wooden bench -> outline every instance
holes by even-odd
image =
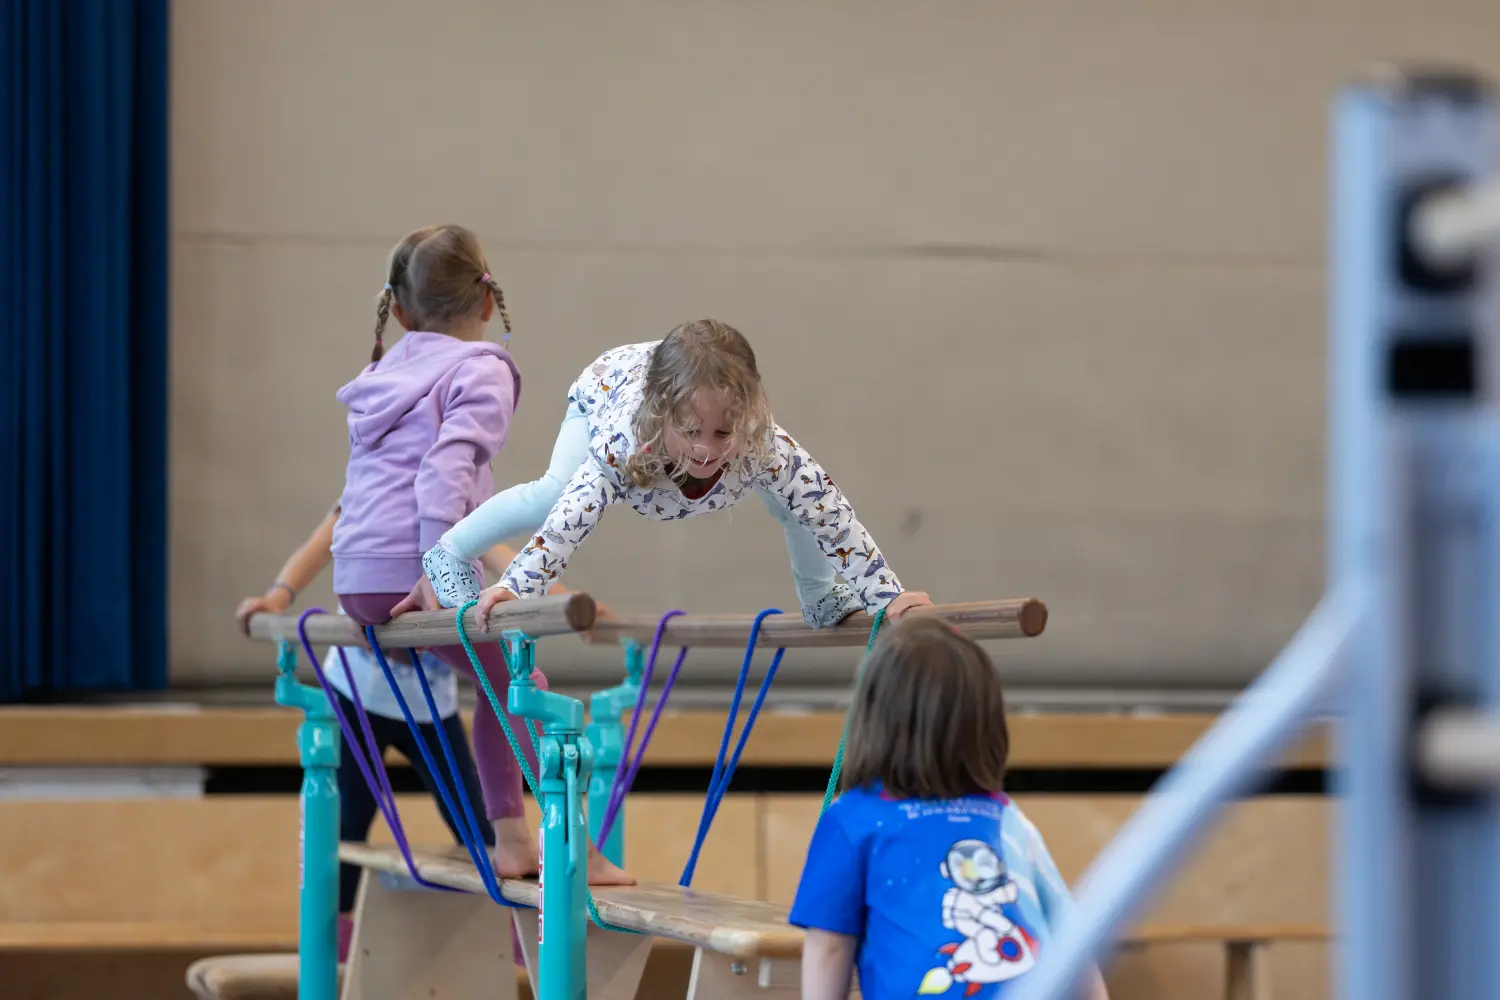
[[[291,953],[226,955],[204,958],[189,966],[186,976],[187,986],[198,1000],[297,1000],[299,972],[298,954]],[[344,966],[339,967],[339,979],[341,988],[344,980]]]
[[[1221,944],[1225,950],[1225,1000],[1271,1000],[1271,990],[1268,969],[1269,950],[1274,944],[1303,943],[1327,944],[1331,939],[1328,928],[1319,925],[1297,924],[1265,924],[1261,925],[1148,925],[1130,930],[1116,943],[1119,950],[1134,950],[1163,945],[1212,943]]]
[[[534,880],[503,880],[502,896],[531,909],[505,909],[491,902],[471,861],[457,847],[412,849],[419,873],[429,882],[466,891],[460,894],[413,891],[404,859],[394,847],[342,844],[339,858],[364,868],[351,961],[349,1000],[360,1000],[360,965],[378,959],[380,981],[389,985],[391,977],[453,997],[468,995],[465,986],[487,983],[493,993],[498,962],[511,963],[508,947],[496,951],[495,940],[510,941],[503,922],[513,914],[530,969],[536,964],[538,886]],[[801,930],[787,923],[787,907],[645,881],[633,887],[597,887],[592,892],[601,921],[640,933],[640,937],[589,928],[588,955],[589,997],[628,1000],[634,996],[653,938],[676,942],[695,950],[687,1000],[717,1000],[736,997],[800,997]],[[1264,967],[1269,947],[1277,943],[1329,941],[1327,928],[1307,925],[1248,925],[1182,926],[1160,925],[1134,928],[1116,943],[1121,951],[1172,944],[1217,943],[1226,947],[1226,1000],[1269,1000],[1270,983]],[[456,941],[486,941],[492,956]]]
[[[452,894],[410,890],[406,863],[396,848],[341,843],[339,859],[365,868],[357,904],[346,998],[360,1000],[365,975],[376,981],[437,991],[440,996],[468,996],[470,985],[486,984],[492,992],[502,967],[512,963],[506,924],[513,918],[529,970],[537,966],[539,884],[534,880],[504,879],[501,894],[522,908],[502,908],[490,900],[473,862],[458,847],[412,848],[418,871],[426,881],[466,891]],[[788,924],[786,907],[645,881],[630,887],[594,887],[593,896],[601,921],[638,934],[622,934],[588,926],[588,995],[596,1000],[630,1000],[635,994],[654,938],[675,941],[694,949],[688,1000],[732,1000],[735,996],[799,997],[802,932]]]
[[[0,953],[187,951],[206,952],[220,950],[249,951],[276,951],[296,947],[296,928],[280,927],[215,926],[200,923],[159,921],[69,922],[22,922],[0,923]]]
[[[1230,1000],[1270,1000],[1269,980],[1265,967],[1271,946],[1288,943],[1326,944],[1330,939],[1328,929],[1318,925],[1271,924],[1263,925],[1152,925],[1134,928],[1116,943],[1121,952],[1163,945],[1211,943],[1223,945],[1226,955],[1225,999]],[[187,983],[198,1000],[297,1000],[298,966],[296,953],[216,956],[200,960],[188,968]],[[517,968],[517,994],[530,987],[526,971]],[[654,949],[688,947],[675,941],[655,941]]]

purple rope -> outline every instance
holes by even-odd
[[[671,618],[685,614],[683,610],[672,610],[664,614],[657,626],[640,685],[637,700],[623,749],[624,766],[617,770],[606,812],[599,827],[597,842],[602,843],[607,839],[640,766],[664,705],[684,662],[689,647],[682,647],[653,710],[652,716],[635,757],[631,759],[630,754],[656,662],[662,643],[666,627]]]
[[[395,804],[394,796],[378,747],[343,648],[337,647],[340,659],[369,749],[358,738],[341,708],[337,693],[331,686],[306,634],[305,619],[314,614],[327,614],[322,608],[309,608],[298,618],[298,633],[320,685],[328,700],[344,734],[346,748],[354,753],[355,761],[406,863],[412,878],[423,887],[444,891],[459,891],[430,882],[419,874]]]

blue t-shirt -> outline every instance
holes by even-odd
[[[1004,794],[970,796],[959,799],[894,799],[877,788],[849,790],[831,805],[818,821],[790,917],[791,924],[856,937],[860,994],[868,1000],[930,996],[995,998],[1003,995],[1007,984],[1035,966],[1038,950],[1073,899],[1036,828]]]

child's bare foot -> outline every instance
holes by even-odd
[[[588,884],[593,885],[612,885],[627,886],[636,884],[635,878],[605,858],[594,846],[590,843],[587,867]]]
[[[496,839],[494,851],[495,868],[498,875],[508,878],[522,878],[534,876],[538,873],[539,852],[528,823],[522,818],[496,819],[493,823]],[[625,886],[637,884],[635,878],[610,862],[590,843],[587,867],[588,883],[592,885],[616,885]]]
[[[493,851],[496,874],[508,878],[523,878],[537,875],[539,868],[539,851],[528,824],[523,817],[497,819],[493,821],[496,843]]]

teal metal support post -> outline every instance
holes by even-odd
[[[607,811],[614,783],[624,755],[624,728],[621,723],[622,712],[634,706],[638,697],[644,667],[641,647],[633,639],[622,640],[625,659],[625,681],[621,685],[592,693],[590,700],[590,722],[585,731],[585,737],[594,750],[594,768],[588,782],[588,811],[589,833],[602,854],[615,865],[623,867],[625,815],[621,809],[605,843],[599,843],[599,828]]]
[[[297,733],[300,761],[304,771],[301,793],[301,852],[299,898],[299,1000],[337,1000],[339,796],[336,777],[340,759],[339,727],[327,698],[321,689],[301,684],[295,679],[296,650],[289,642],[279,644],[275,702],[301,710],[305,715]]]
[[[510,652],[511,679],[506,703],[510,713],[540,722],[539,783],[542,815],[540,872],[538,1000],[586,1000],[587,871],[589,835],[583,807],[584,794],[592,768],[592,750],[584,734],[584,707],[581,700],[538,689],[531,679],[534,663],[534,641],[513,631],[505,636]]]

